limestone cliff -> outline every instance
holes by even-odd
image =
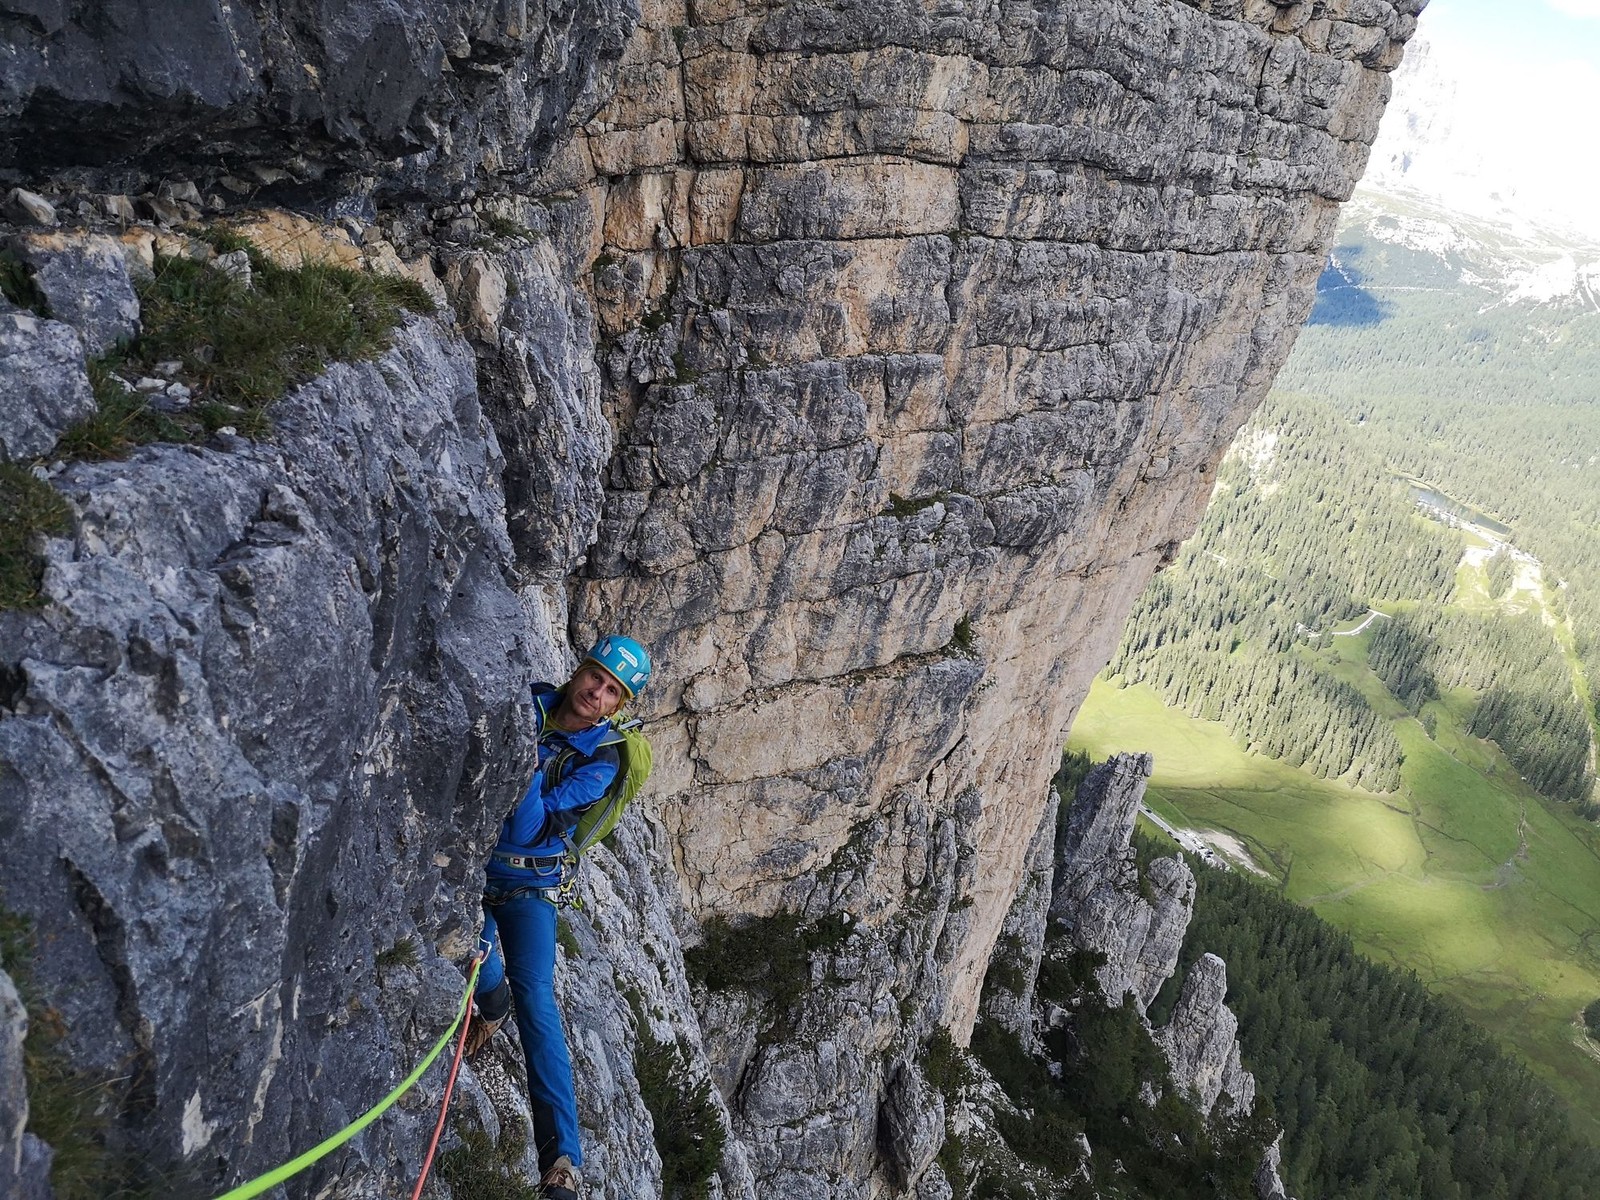
[[[38,460],[72,510],[71,532],[46,544],[45,607],[0,616],[0,905],[29,919],[44,950],[33,969],[74,1061],[110,1079],[116,1137],[182,1194],[205,1195],[275,1164],[380,1096],[450,1017],[472,937],[478,865],[526,766],[525,683],[569,666],[570,646],[617,626],[651,643],[663,668],[644,705],[659,764],[647,810],[595,864],[561,967],[596,1196],[654,1195],[662,1172],[635,1070],[642,1047],[669,1046],[729,1133],[718,1195],[870,1196],[929,1186],[940,1130],[915,1059],[934,1026],[969,1032],[989,956],[1040,843],[1057,744],[1134,597],[1193,526],[1222,450],[1287,353],[1422,0],[1096,0],[1093,4],[595,3],[0,0],[0,160],[8,243],[36,281],[93,230],[126,248],[126,264],[68,265],[49,317],[0,312],[0,369],[32,415],[5,454]],[[276,405],[269,438],[143,448],[124,462],[54,464],[48,446],[87,404],[86,368],[106,328],[70,292],[98,296],[151,251],[190,253],[173,228],[275,204],[316,219],[256,221],[256,237],[411,274],[449,303],[439,316],[409,318],[379,359],[335,368]],[[789,913],[843,932],[811,953],[812,989],[780,1016],[750,991],[712,989],[683,966],[706,921]],[[314,1170],[297,1194],[391,1194],[414,1171],[428,1115],[419,1100]],[[500,1135],[520,1121],[504,1061],[469,1078],[464,1119]],[[41,1159],[8,1120],[0,1171]],[[66,245],[35,252],[39,229],[60,223]]]

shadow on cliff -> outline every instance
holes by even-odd
[[[1359,267],[1363,246],[1337,246],[1330,254],[1316,285],[1316,299],[1307,324],[1354,328],[1367,328],[1379,326],[1391,316],[1393,306],[1377,297],[1368,285],[1368,277]]]

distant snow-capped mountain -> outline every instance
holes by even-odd
[[[1364,183],[1343,210],[1339,241],[1330,255],[1330,270],[1348,275],[1354,248],[1366,247],[1368,264],[1374,247],[1390,248],[1384,282],[1389,288],[1457,288],[1484,292],[1483,303],[1554,305],[1600,311],[1600,242],[1508,213],[1483,214],[1454,210],[1436,197],[1399,184]]]
[[[1484,70],[1459,45],[1435,44],[1423,33],[1409,43],[1403,64],[1393,75],[1394,93],[1382,121],[1362,183],[1367,189],[1435,204],[1454,213],[1496,226],[1525,241],[1555,240],[1600,246],[1600,222],[1589,199],[1562,169],[1588,150],[1580,143],[1551,146],[1570,117],[1556,106],[1519,120],[1517,114],[1530,107],[1539,112],[1538,88],[1487,85]],[[1552,61],[1545,84],[1551,96],[1561,95],[1571,68]]]

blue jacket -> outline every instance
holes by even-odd
[[[570,833],[586,807],[601,798],[621,767],[616,747],[600,745],[612,731],[609,720],[585,730],[570,733],[557,728],[550,719],[561,700],[561,691],[549,684],[535,684],[533,694],[540,764],[520,801],[505,820],[494,852],[542,858],[559,856],[566,850],[562,835]],[[556,862],[540,872],[513,867],[491,856],[485,872],[490,880],[542,885],[558,882],[563,872]]]

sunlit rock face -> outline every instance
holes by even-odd
[[[47,545],[46,609],[0,618],[0,903],[29,917],[54,954],[40,978],[67,1023],[65,1050],[90,1069],[138,1068],[123,1131],[130,1146],[209,1185],[238,1183],[348,1120],[356,1097],[383,1092],[454,1011],[472,938],[477,865],[527,774],[525,683],[569,668],[567,646],[619,627],[650,643],[661,668],[642,708],[657,748],[648,815],[597,867],[560,971],[598,1197],[640,1194],[661,1179],[633,1062],[643,1023],[679,1047],[732,1135],[716,1194],[854,1197],[931,1187],[939,1121],[916,1051],[939,1022],[966,1037],[998,931],[1024,881],[1042,879],[1043,821],[1061,736],[1139,591],[1194,525],[1225,443],[1266,389],[1307,309],[1338,204],[1354,186],[1419,3],[1106,0],[969,9],[958,4],[555,4],[422,0],[406,5],[196,1],[180,23],[156,0],[26,5],[0,11],[0,165],[6,245],[41,254],[41,226],[89,226],[146,256],[183,223],[274,200],[308,209],[343,257],[410,272],[445,302],[437,319],[413,318],[378,361],[334,370],[275,409],[276,441],[139,450],[127,464],[72,464],[52,477],[74,512],[74,532]],[[697,991],[682,962],[705,917],[778,913],[848,917],[795,1012],[774,1025],[737,991]],[[6,307],[5,372],[33,416],[5,432],[8,458],[39,454],[86,405],[84,353],[132,313],[74,305],[68,289],[47,320]],[[418,1167],[419,1106],[311,1177],[354,1194],[395,1194]],[[497,1133],[517,1127],[515,1054],[467,1075],[470,1118]],[[186,985],[173,962],[210,964]],[[89,263],[101,242],[62,243]]]
[[[848,857],[867,933],[891,941],[926,902],[939,830],[958,844],[953,906],[933,959],[896,959],[895,995],[925,997],[963,1037],[975,1015],[983,968],[1019,882],[1062,736],[1134,597],[1195,522],[1222,448],[1268,386],[1307,310],[1338,205],[1358,177],[1417,5],[1120,4],[1011,6],[996,14],[949,5],[649,4],[621,65],[618,91],[575,143],[565,169],[595,210],[594,282],[607,410],[618,432],[600,530],[574,601],[581,634],[622,624],[649,638],[669,670],[649,708],[669,766],[659,788],[686,900],[694,913],[758,913],[828,904],[817,874]],[[862,1024],[850,1043],[867,1078],[879,1078],[884,1033]],[[869,829],[876,850],[864,864],[854,850]]]

